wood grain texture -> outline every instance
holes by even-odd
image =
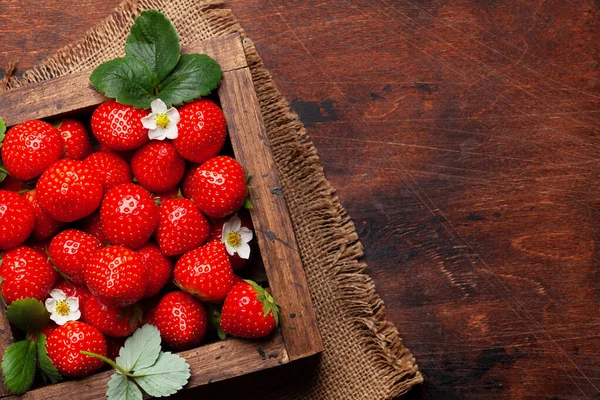
[[[413,391],[408,398],[437,399],[467,398],[594,399],[600,387],[599,290],[600,280],[597,248],[600,211],[598,139],[600,83],[598,38],[600,5],[595,1],[457,0],[348,0],[277,2],[273,0],[232,0],[227,2],[256,44],[278,86],[300,115],[319,151],[326,174],[358,228],[371,274],[387,307],[388,318],[395,323],[425,376],[425,384]],[[75,40],[120,0],[85,0],[65,10],[64,1],[5,0],[0,3],[0,66],[19,60],[18,73],[61,47]]]
[[[52,80],[29,85],[22,89],[7,91],[0,96],[0,112],[8,127],[32,119],[37,119],[59,114],[67,113],[97,105],[106,100],[104,96],[96,91],[89,81],[90,71],[85,71]],[[182,51],[186,53],[196,53],[207,54],[219,62],[223,71],[227,71],[245,67],[247,64],[240,38],[238,34],[231,34],[214,40],[183,47]]]
[[[223,81],[219,89],[219,96],[226,119],[233,148],[237,160],[243,165],[246,172],[252,176],[249,185],[249,194],[253,204],[251,213],[261,253],[270,255],[263,259],[271,290],[281,307],[280,321],[288,355],[293,360],[309,356],[322,351],[322,344],[311,299],[286,202],[282,194],[277,172],[269,146],[250,72],[248,68],[225,72]]]
[[[185,388],[189,389],[202,385],[227,379],[259,370],[266,369],[287,363],[288,359],[283,340],[279,334],[274,334],[270,339],[255,341],[232,339],[203,346],[201,349],[196,349],[180,352],[179,355],[185,358],[190,366],[191,377]],[[74,380],[32,390],[21,396],[10,396],[4,398],[9,399],[44,400],[67,399],[87,400],[105,398],[107,383],[114,370],[96,374],[81,380]]]

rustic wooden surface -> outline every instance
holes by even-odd
[[[356,224],[365,247],[369,271],[387,305],[389,319],[395,323],[424,373],[425,384],[409,393],[409,398],[469,398],[596,399],[600,390],[600,266],[596,245],[600,215],[599,164],[599,2],[590,0],[494,0],[395,0],[313,1],[235,0],[228,1],[257,45],[282,92],[298,112],[320,152],[325,171]],[[5,0],[0,3],[0,68],[13,59],[21,71],[77,38],[120,0],[84,0],[69,8],[64,1]]]

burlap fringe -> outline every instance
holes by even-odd
[[[366,265],[360,261],[363,255],[363,249],[353,224],[325,177],[317,152],[303,126],[280,93],[250,39],[244,37],[244,45],[271,145],[276,151],[275,160],[281,175],[294,176],[294,185],[282,178],[281,182],[297,234],[300,248],[304,250],[317,246],[331,256],[332,262],[327,266],[337,282],[338,293],[345,305],[345,314],[358,329],[358,335],[371,362],[381,373],[381,387],[386,387],[383,398],[391,398],[404,393],[423,380],[413,356],[403,345],[397,329],[385,319],[385,308],[382,300],[377,294],[372,280],[365,272]],[[10,77],[6,82],[6,88],[10,89],[60,76],[69,73],[92,68],[88,63],[98,51],[108,45],[113,38],[113,34],[132,24],[135,18],[142,10],[151,8],[162,9],[169,0],[128,0],[121,4],[104,23],[88,31],[84,39],[63,49],[20,77]],[[206,0],[198,3],[198,10],[208,19],[214,36],[237,31],[244,33],[231,12],[225,9],[221,0]],[[304,212],[295,213],[297,197],[302,197]]]

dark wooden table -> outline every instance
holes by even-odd
[[[256,44],[278,85],[302,119],[320,153],[325,171],[360,232],[371,274],[393,320],[424,373],[425,384],[411,392],[410,398],[494,398],[597,399],[600,392],[600,266],[596,242],[600,237],[600,159],[600,88],[599,1],[562,0],[511,1],[493,0],[415,0],[313,1],[233,0],[229,3]],[[3,0],[0,4],[0,67],[17,60],[19,73],[78,37],[107,14],[120,0],[82,0],[67,8],[63,0]]]

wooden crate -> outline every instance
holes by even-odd
[[[239,34],[232,34],[184,47],[183,53],[205,53],[219,62],[223,71],[223,79],[217,93],[227,120],[229,134],[235,157],[253,178],[249,190],[254,207],[251,214],[270,289],[281,307],[280,328],[268,338],[261,340],[244,340],[232,338],[178,353],[191,365],[191,376],[186,389],[277,366],[322,352],[322,344],[301,260],[285,200],[281,193],[278,176],[270,149],[252,79]],[[85,71],[6,92],[0,95],[0,113],[8,127],[32,119],[48,118],[90,109],[107,100],[92,87],[89,81],[90,71]],[[22,398],[35,399],[79,398],[82,389],[86,398],[102,398],[113,370],[99,373],[83,379],[67,381],[34,389],[26,393]],[[8,345],[14,341],[3,311],[0,315],[0,354],[4,354]],[[1,384],[0,397],[13,398],[5,387]]]

